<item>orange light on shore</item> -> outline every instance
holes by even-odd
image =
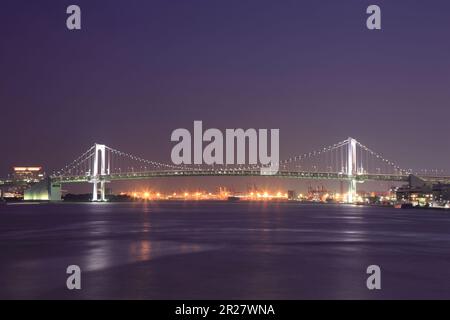
[[[278,191],[272,192],[268,190],[259,192],[255,190],[247,193],[221,191],[217,193],[205,191],[190,191],[192,192],[185,191],[181,193],[174,192],[166,193],[161,191],[145,189],[147,190],[124,192],[120,192],[120,195],[128,195],[137,200],[139,199],[144,200],[160,200],[164,199],[168,200],[173,199],[178,199],[177,197],[183,197],[187,200],[211,200],[215,199],[220,200],[227,200],[230,196],[237,197],[244,200],[256,200],[267,201],[284,199],[288,199],[288,193]],[[297,198],[301,199],[304,195],[300,194]]]

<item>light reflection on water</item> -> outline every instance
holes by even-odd
[[[90,248],[84,252],[81,265],[85,271],[95,271],[132,263],[152,260],[166,255],[185,254],[209,250],[212,246],[193,244],[180,243],[168,241],[156,241],[146,240],[134,241],[128,244],[120,241],[114,241],[96,240],[89,243]]]
[[[27,297],[64,296],[65,291],[58,291],[63,287],[66,267],[70,264],[79,264],[86,279],[83,294],[86,298],[132,297],[189,299],[194,298],[294,299],[299,298],[361,298],[374,297],[365,289],[366,267],[371,264],[381,264],[384,274],[385,290],[376,296],[385,298],[428,297],[450,298],[450,285],[441,279],[450,277],[450,214],[428,210],[419,211],[347,206],[303,206],[296,203],[154,203],[143,203],[75,204],[45,205],[8,208],[8,213],[1,212],[0,239],[1,258],[0,271],[5,276],[1,284],[0,297]]]

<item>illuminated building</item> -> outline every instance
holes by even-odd
[[[51,179],[48,177],[39,182],[32,185],[24,191],[24,200],[27,201],[33,200],[46,201],[57,201],[61,200],[61,185],[58,183],[52,183]]]
[[[449,203],[450,201],[450,184],[435,184],[432,191],[433,197],[433,201],[439,205],[444,205]]]
[[[38,182],[44,178],[44,174],[41,166],[36,166],[27,167],[23,166],[16,166],[14,167],[13,168],[13,180],[17,181],[32,182]]]
[[[432,192],[433,188],[432,184],[424,181],[417,177],[411,176],[410,179],[409,184],[400,187],[396,189],[396,193],[397,201],[403,203],[409,203],[415,206],[424,206],[430,204],[433,200],[433,196]]]
[[[46,177],[41,166],[14,166],[10,181],[7,186],[3,190],[3,196],[6,198],[22,198],[26,189],[35,184],[41,181]]]
[[[288,200],[296,200],[296,192],[293,190],[288,190],[288,197],[287,195]]]

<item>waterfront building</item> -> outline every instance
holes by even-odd
[[[26,189],[35,184],[41,181],[45,178],[45,174],[42,166],[14,166],[13,169],[12,174],[9,175],[8,183],[2,188],[2,192],[1,196],[5,198],[22,198]]]
[[[413,205],[426,206],[430,205],[435,206],[444,206],[450,204],[450,184],[441,184],[443,183],[433,184],[429,183],[417,178],[412,177],[409,185],[405,185],[396,189],[396,196],[398,202],[406,203],[410,203]]]
[[[37,182],[41,181],[44,177],[43,167],[39,166],[16,166],[14,167],[13,168],[13,173],[12,177],[14,181],[21,181],[31,183]]]
[[[439,206],[444,206],[450,204],[450,184],[435,184],[432,189],[433,199],[434,203]]]
[[[288,200],[295,200],[297,199],[296,192],[293,190],[288,190],[287,195]]]

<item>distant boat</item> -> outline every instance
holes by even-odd
[[[226,199],[229,201],[239,201],[240,199],[240,197],[232,196],[230,196]]]

